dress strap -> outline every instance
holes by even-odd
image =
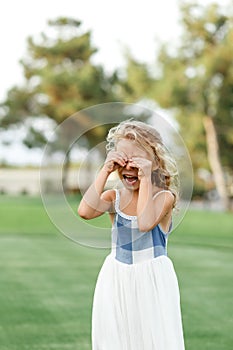
[[[115,191],[115,202],[114,207],[116,212],[120,211],[119,210],[120,196],[119,190],[118,189],[114,189]]]
[[[172,195],[173,195],[171,191],[169,190],[162,190],[158,192],[153,196],[153,199],[155,199],[159,194],[167,192],[171,194]]]
[[[158,225],[163,232],[167,235],[169,235],[171,233],[172,227],[172,223],[173,225],[172,220],[172,216],[171,219],[167,233],[165,230],[164,232],[162,228],[159,223]],[[158,192],[153,196],[153,199],[157,197],[159,194],[163,193],[168,192],[174,197],[173,193],[169,190],[162,190]]]

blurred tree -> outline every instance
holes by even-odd
[[[154,80],[151,76],[147,66],[145,63],[137,62],[137,60],[133,58],[129,52],[125,53],[126,66],[126,70],[124,75],[118,85],[118,91],[121,96],[122,100],[131,101],[136,101],[141,99],[141,97],[145,95],[145,92],[148,92],[153,86]]]
[[[183,33],[177,49],[167,44],[162,45],[159,52],[156,68],[156,77],[151,88],[151,79],[147,80],[145,73],[145,67],[141,67],[141,74],[137,65],[133,73],[131,64],[131,73],[135,78],[134,85],[140,85],[144,90],[143,95],[155,100],[164,108],[172,108],[180,124],[182,134],[189,149],[195,169],[210,166],[214,177],[217,189],[226,209],[230,206],[226,185],[226,179],[223,168],[233,169],[233,58],[233,26],[232,21],[233,17],[230,13],[230,7],[224,13],[222,8],[215,4],[211,4],[206,7],[192,3],[185,2],[181,6]],[[136,78],[144,75],[146,83]],[[129,75],[128,82],[133,79]],[[148,85],[148,89],[144,88]]]
[[[7,99],[3,104],[5,110],[5,114],[1,121],[3,125],[22,121],[26,116],[38,116],[45,115],[53,119],[59,123],[66,119],[70,115],[91,105],[114,100],[115,96],[112,85],[116,78],[115,73],[111,76],[107,76],[101,66],[96,66],[90,60],[97,50],[91,46],[91,32],[81,33],[80,28],[81,22],[70,18],[59,18],[48,22],[51,32],[49,37],[43,32],[38,41],[29,36],[28,41],[27,57],[21,60],[26,81],[23,87],[14,86],[8,93]]]
[[[38,39],[28,38],[27,56],[21,60],[25,79],[25,84],[22,86],[15,86],[8,91],[7,98],[1,105],[1,127],[6,127],[16,123],[23,123],[25,118],[32,117],[44,116],[54,120],[58,124],[78,111],[82,110],[89,106],[97,104],[116,100],[114,89],[114,84],[117,79],[116,74],[107,75],[102,67],[93,64],[91,60],[97,50],[91,45],[91,32],[82,33],[80,29],[81,22],[71,18],[60,18],[48,22],[49,26],[49,35],[42,33]],[[36,130],[32,125],[25,140],[25,144],[29,147],[41,146],[47,141],[41,133]],[[95,128],[87,134],[89,142],[93,142],[100,137]],[[91,119],[85,117],[78,120],[81,128],[82,123],[91,127],[92,123]],[[66,154],[66,168],[69,163],[70,150]],[[66,149],[67,145],[62,145]]]

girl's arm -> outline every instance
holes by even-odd
[[[105,162],[97,177],[92,185],[88,189],[84,195],[79,205],[78,209],[78,213],[82,218],[87,219],[91,219],[101,215],[105,212],[109,210],[114,199],[113,190],[110,190],[103,192],[107,180],[110,174],[114,171],[120,166],[125,166],[125,156],[121,153],[112,151],[114,152],[109,152],[109,153]]]
[[[145,178],[141,180],[139,192],[137,208],[138,224],[140,231],[144,232],[148,232],[161,222],[167,214],[171,212],[174,202],[174,197],[171,192],[163,192],[154,198],[152,194],[152,187],[151,180]]]
[[[158,224],[162,221],[166,214],[170,213],[173,207],[174,201],[174,197],[171,192],[163,192],[154,198],[153,193],[153,186],[151,180],[152,162],[146,159],[138,158],[134,158],[132,161],[132,166],[138,167],[138,176],[140,181],[140,185],[138,197],[137,208],[138,226],[141,232],[145,232],[149,231]]]
[[[81,201],[78,208],[78,213],[82,218],[87,219],[91,219],[101,215],[105,212],[109,210],[111,203],[109,196],[109,191],[103,192],[107,179],[109,175],[104,168],[102,168],[93,184],[88,188]]]

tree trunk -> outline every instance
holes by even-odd
[[[65,159],[63,167],[62,178],[62,184],[63,190],[66,194],[68,191],[68,180],[67,182],[68,177],[68,173],[70,165],[70,157],[71,149],[70,149],[66,152],[65,157]]]
[[[216,130],[214,124],[213,119],[209,116],[204,116],[203,122],[206,134],[207,146],[207,153],[210,166],[212,170],[217,190],[222,202],[224,210],[230,210],[230,201],[228,197],[225,178],[224,173],[220,159],[219,152],[219,148]]]

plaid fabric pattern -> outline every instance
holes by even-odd
[[[167,236],[161,229],[159,225],[155,226],[151,231],[145,232],[140,232],[138,228],[137,221],[137,217],[133,216],[127,215],[121,211],[119,206],[120,200],[119,190],[116,190],[115,210],[116,212],[114,224],[112,228],[112,234],[113,248],[115,252],[115,258],[119,261],[123,263],[129,264],[133,264],[137,263],[157,257],[163,255],[167,255]]]

